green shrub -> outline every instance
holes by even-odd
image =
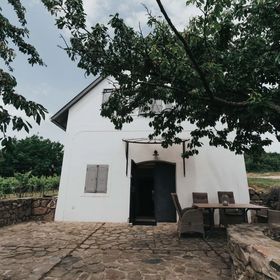
[[[28,185],[30,192],[43,192],[44,182],[42,182],[41,177],[31,176],[28,181]]]
[[[48,176],[50,177],[45,177],[45,189],[50,191],[54,191],[58,189],[59,185],[60,177],[58,176]]]
[[[59,176],[48,176],[50,177],[43,176],[39,177],[35,176],[31,176],[30,172],[22,174],[16,172],[15,177],[8,177],[6,178],[0,177],[0,197],[6,197],[10,195],[20,196],[26,194],[30,195],[33,193],[41,194],[42,195],[47,191],[54,191],[58,190],[60,178]]]
[[[16,190],[14,191],[19,194],[24,193],[29,191],[28,186],[28,181],[31,175],[31,172],[26,172],[28,173],[22,173],[24,174],[19,173],[15,173],[15,177],[16,179],[19,183],[19,185],[18,185]]]
[[[12,177],[4,178],[0,177],[0,195],[4,196],[4,197],[9,194],[15,194],[17,189],[18,189],[19,185],[20,185],[18,180],[14,177]]]
[[[274,187],[270,189],[265,196],[264,201],[265,205],[266,205],[272,209],[276,210],[280,210],[280,187]]]

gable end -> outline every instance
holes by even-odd
[[[95,80],[87,87],[77,95],[64,106],[55,114],[51,117],[51,121],[55,124],[62,129],[66,131],[67,124],[68,118],[69,109],[74,105],[102,81],[105,79],[103,77],[99,77]]]

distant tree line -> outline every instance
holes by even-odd
[[[58,190],[63,156],[63,145],[57,142],[54,142],[36,135],[19,140],[13,137],[0,151],[0,198],[18,197],[38,195],[53,194]]]
[[[245,161],[247,172],[280,172],[280,154],[278,153],[271,153],[261,152],[263,153],[253,154],[245,154]]]
[[[63,154],[63,145],[57,142],[53,142],[48,139],[44,139],[36,135],[19,140],[14,137],[0,152],[0,177],[12,177],[19,173],[23,174],[29,172],[34,176],[49,176],[60,175],[61,171],[62,162]]]

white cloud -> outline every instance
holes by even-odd
[[[272,140],[273,141],[271,145],[264,148],[266,152],[275,152],[280,153],[280,143],[276,138],[274,135],[268,133],[267,132],[264,136]]]
[[[109,19],[109,15],[112,14],[119,13],[121,17],[125,19],[128,24],[137,29],[140,23],[143,27],[146,23],[147,19],[146,10],[144,5],[151,11],[153,15],[162,15],[155,1],[153,0],[144,0],[140,1],[136,0],[125,0],[121,1],[107,0],[85,0],[84,3],[85,12],[88,14],[88,24],[94,24],[97,22],[107,23]],[[198,14],[198,10],[192,6],[186,7],[185,1],[171,0],[164,0],[163,4],[170,17],[176,26],[179,30],[183,30],[186,25],[191,17]]]
[[[34,86],[35,85],[30,85],[26,88],[25,89],[26,91],[29,90],[31,97],[32,95],[32,100],[36,100],[39,99],[35,97],[41,97],[39,98],[50,96],[53,91],[58,90],[47,82],[45,81],[39,83]]]
[[[97,23],[101,23],[107,25],[110,19],[110,15],[115,15],[113,14],[119,13],[121,18],[123,18],[128,25],[138,30],[140,24],[142,29],[145,29],[146,24],[148,19],[147,12],[145,7],[155,16],[162,16],[157,4],[154,0],[124,0],[120,1],[108,0],[83,0],[84,8],[87,15],[86,20],[88,28],[95,25]],[[183,31],[183,30],[188,23],[190,18],[198,14],[199,12],[194,6],[190,6],[186,7],[185,1],[171,0],[164,0],[163,4],[168,14],[172,21],[179,31]],[[68,40],[71,36],[70,30],[63,30],[62,33]],[[32,0],[36,2],[38,0]]]
[[[113,1],[103,0],[85,0],[84,3],[84,7],[85,11],[87,14],[87,21],[88,25],[93,25],[98,22],[104,23],[104,24],[108,22],[109,16],[112,12],[110,8],[110,2],[112,2]]]

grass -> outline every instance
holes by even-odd
[[[270,173],[249,173],[247,174],[249,187],[253,188],[260,191],[269,191],[267,190],[273,187],[280,187],[280,172],[272,172]]]
[[[249,172],[248,174],[247,172],[247,177],[250,178],[274,178],[274,179],[278,177],[279,177],[278,179],[280,179],[280,174],[280,172],[273,172],[259,173],[255,173]]]
[[[248,178],[248,183],[250,187],[268,188],[279,186],[280,188],[280,179],[276,179],[262,178]]]
[[[41,197],[43,196],[42,192],[26,192],[21,194],[21,198],[28,198],[32,197],[36,198]],[[19,198],[19,194],[9,194],[1,195],[0,193],[0,200],[9,199],[14,199]],[[58,191],[56,190],[52,191],[46,191],[44,192],[44,196],[56,196],[58,195]]]

